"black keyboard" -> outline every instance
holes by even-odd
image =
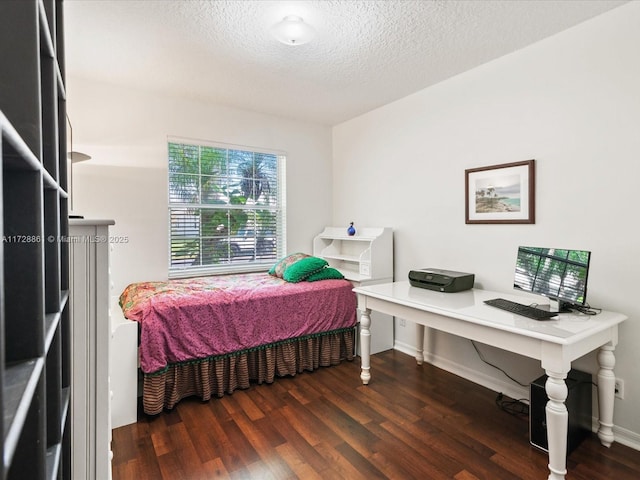
[[[520,315],[537,320],[543,320],[558,315],[558,313],[540,309],[532,306],[520,304],[519,303],[500,298],[494,298],[496,299],[485,300],[484,303],[491,306]]]

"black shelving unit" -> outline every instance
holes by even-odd
[[[62,0],[1,0],[0,5],[0,151],[2,158],[0,219],[3,241],[0,247],[0,394],[2,440],[0,470],[0,479],[71,479],[70,423],[70,338],[68,245],[63,240],[68,233],[66,115]]]

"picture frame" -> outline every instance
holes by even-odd
[[[535,160],[522,161],[469,169],[465,169],[465,224],[535,224]]]

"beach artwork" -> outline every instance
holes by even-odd
[[[484,179],[476,181],[475,201],[477,213],[506,212],[519,212],[521,208],[521,200],[520,178],[517,174]]]
[[[466,223],[534,223],[535,190],[534,177],[534,159],[529,161],[519,162],[469,169],[465,171],[466,203]]]

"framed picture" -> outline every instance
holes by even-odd
[[[528,160],[519,162],[496,165],[465,170],[465,212],[467,224],[535,224],[535,160]]]

